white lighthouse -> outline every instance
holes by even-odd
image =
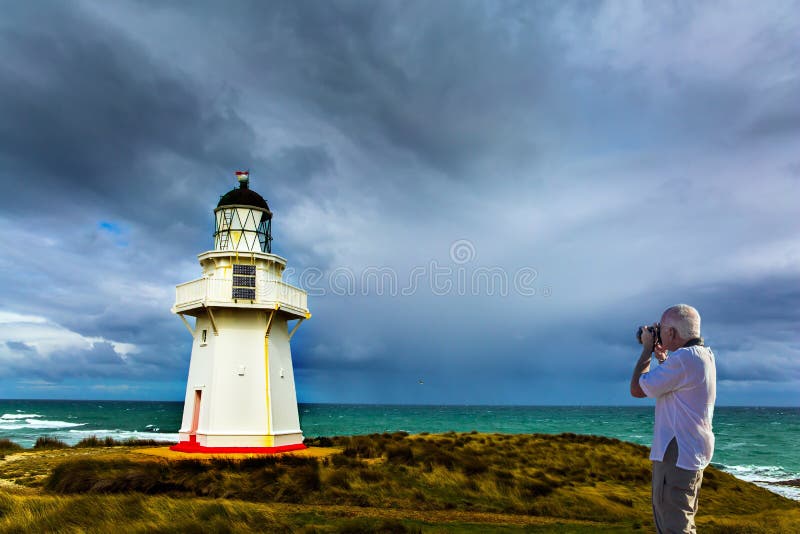
[[[271,213],[265,200],[249,187],[249,173],[236,172],[240,186],[222,196],[215,211],[214,249],[198,255],[203,277],[177,286],[175,304],[171,310],[180,316],[193,336],[191,357],[179,443],[170,448],[177,451],[214,453],[231,452],[271,453],[304,448],[298,413],[290,341],[302,321],[309,318],[306,292],[281,281],[287,260],[271,252]],[[196,318],[194,328],[186,318],[186,314]]]

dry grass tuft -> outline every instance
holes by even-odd
[[[36,441],[33,448],[36,449],[61,449],[69,447],[66,443],[53,437],[49,436],[40,436]]]
[[[24,449],[18,444],[14,442],[7,438],[2,438],[0,441],[0,460],[4,459],[6,454],[8,454],[20,451]]]

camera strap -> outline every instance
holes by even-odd
[[[700,346],[704,346],[704,341],[701,337],[697,337],[690,340],[685,344],[684,343],[683,347]]]

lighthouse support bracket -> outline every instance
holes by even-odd
[[[217,336],[219,335],[218,330],[215,319],[211,310],[211,308],[207,307],[204,305],[203,307],[207,312],[210,320],[214,335]]]
[[[267,320],[266,330],[265,337],[269,337],[270,332],[275,312],[274,308],[273,310],[271,310]]]
[[[178,315],[192,336],[193,338],[195,334],[195,332],[193,328],[192,328],[187,320],[184,315],[185,314],[179,313]]]
[[[297,322],[289,333],[288,338],[290,341],[292,337],[300,325],[305,319],[306,318],[298,318]]]

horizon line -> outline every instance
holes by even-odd
[[[443,403],[439,404],[419,403],[395,403],[373,402],[312,402],[298,401],[298,405],[324,405],[347,406],[380,406],[403,407],[517,407],[578,408],[653,408],[652,404],[643,405],[639,404],[480,404],[465,404]],[[6,401],[41,402],[119,402],[142,403],[184,403],[184,400],[159,400],[137,399],[72,399],[66,398],[62,399],[50,398],[0,398],[0,402]],[[800,409],[800,405],[758,405],[733,404],[729,405],[716,405],[714,409],[723,408],[781,408]]]

